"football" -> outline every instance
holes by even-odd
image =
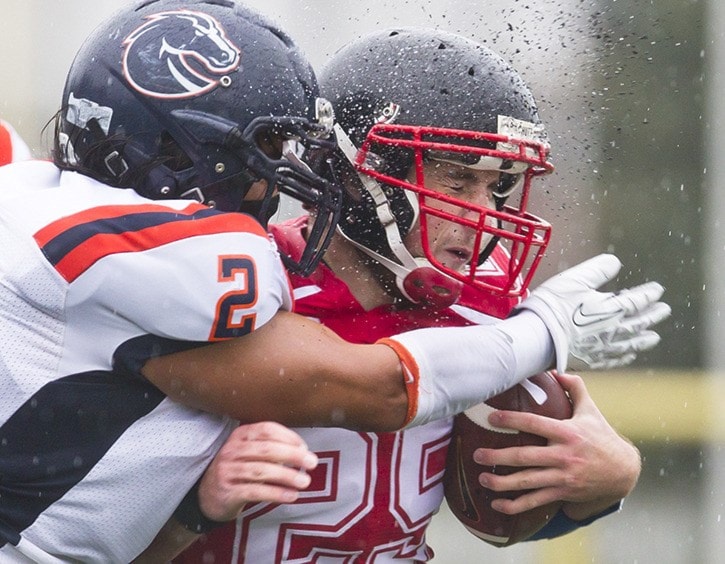
[[[572,417],[572,403],[567,393],[550,373],[544,372],[530,378],[484,403],[478,405],[455,417],[451,442],[449,448],[444,483],[446,500],[453,514],[470,532],[490,544],[501,547],[512,545],[529,537],[542,528],[561,507],[561,502],[556,502],[515,515],[507,515],[491,509],[491,501],[498,498],[514,499],[521,492],[495,492],[480,485],[477,477],[484,471],[504,475],[522,469],[510,467],[486,467],[473,462],[473,453],[478,447],[497,448],[528,445],[545,445],[547,440],[539,436],[496,427],[488,423],[488,415],[496,409],[524,411],[559,419],[566,419]]]

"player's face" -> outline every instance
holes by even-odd
[[[256,140],[259,147],[267,156],[273,159],[280,159],[282,155],[283,141],[282,137],[271,132],[262,132],[257,136]],[[258,180],[251,185],[244,198],[245,201],[260,201],[265,197],[267,190],[267,180]]]
[[[258,180],[251,185],[246,194],[243,201],[261,201],[265,197],[267,190],[267,180]]]
[[[471,204],[495,210],[495,200],[494,195],[500,175],[499,171],[479,170],[443,161],[430,160],[424,164],[424,183],[426,188]],[[476,234],[475,230],[428,214],[427,221],[429,248],[435,257],[446,267],[458,270],[469,264],[472,257]],[[450,204],[429,199],[425,202],[431,206],[458,217],[477,219],[478,213]],[[425,256],[423,251],[420,228],[418,223],[406,237],[405,243],[414,256]],[[481,248],[485,248],[492,235],[485,234]],[[408,180],[415,183],[415,174],[412,170]],[[491,217],[488,222],[495,227],[495,220]]]

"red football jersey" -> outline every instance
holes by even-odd
[[[3,120],[0,120],[0,166],[21,160],[26,160],[31,158],[31,153],[28,147],[11,125]]]
[[[312,483],[294,504],[252,504],[243,511],[237,521],[205,535],[175,561],[181,563],[222,562],[256,564],[296,562],[422,562],[432,558],[433,552],[425,541],[425,529],[443,501],[442,481],[453,420],[446,419],[395,433],[362,433],[336,428],[296,429],[319,458],[320,463],[312,474]],[[365,311],[342,281],[324,264],[309,277],[291,276],[295,297],[295,311],[317,320],[351,342],[367,344],[404,331],[431,326],[455,326],[492,322],[493,316],[504,317],[518,301],[467,289],[457,304],[440,312],[424,308],[386,305]],[[305,217],[282,224],[269,226],[282,251],[293,253],[302,249]],[[504,250],[498,248],[479,272],[493,280],[503,275],[502,266],[508,258]]]

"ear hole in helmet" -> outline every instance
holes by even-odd
[[[186,170],[194,166],[192,159],[188,156],[186,152],[182,149],[168,132],[164,131],[161,135],[158,141],[158,155],[163,160],[163,164],[170,169],[176,172]]]

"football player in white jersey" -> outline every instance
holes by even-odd
[[[612,294],[597,289],[615,277],[621,264],[611,255],[598,256],[546,282],[517,307],[516,314],[490,327],[434,328],[405,332],[369,345],[349,344],[321,326],[291,312],[293,300],[283,260],[291,271],[308,275],[323,252],[339,215],[339,189],[299,161],[302,150],[324,153],[332,147],[330,106],[318,97],[316,79],[294,43],[270,22],[238,3],[225,0],[145,0],[124,6],[85,41],[69,70],[56,127],[54,162],[16,162],[0,168],[0,424],[0,558],[21,560],[129,562],[142,552],[171,517],[193,531],[216,513],[200,509],[194,485],[236,425],[271,419],[294,425],[335,425],[382,432],[427,423],[456,413],[555,363],[562,370],[568,362],[625,364],[659,340],[650,327],[669,312],[657,283]],[[317,210],[301,254],[283,257],[263,228],[281,191]],[[598,322],[578,327],[574,313],[581,307],[597,314]]]
[[[505,317],[522,299],[548,241],[550,226],[526,210],[533,177],[550,171],[547,140],[532,95],[518,74],[496,54],[471,40],[438,30],[404,28],[376,32],[348,45],[335,54],[319,76],[322,94],[334,104],[339,151],[330,176],[344,183],[342,220],[321,264],[310,276],[292,275],[297,312],[311,317],[351,342],[370,343],[401,331],[431,326],[464,326]],[[425,538],[426,528],[443,501],[442,481],[452,421],[451,417],[394,433],[365,433],[336,428],[296,428],[320,460],[311,484],[294,504],[256,503],[245,506],[235,522],[209,532],[174,561],[180,564],[203,562],[278,564],[286,562],[424,562],[434,555]],[[579,377],[561,378],[575,400],[575,416],[564,423],[533,415],[527,420],[512,412],[513,425],[537,425],[537,431],[550,434],[550,449],[524,448],[518,452],[486,451],[486,464],[531,465],[537,469],[501,478],[486,476],[493,487],[510,490],[533,490],[501,506],[512,513],[560,499],[566,502],[561,512],[535,538],[558,536],[616,510],[638,481],[640,461],[637,449],[614,431],[596,408]],[[283,252],[297,257],[304,247],[308,217],[269,227]]]
[[[324,210],[317,239],[304,259],[289,266],[303,270],[312,264],[337,213],[337,189],[282,155],[293,144],[325,148],[324,105],[316,105],[317,86],[308,64],[290,40],[256,13],[231,3],[160,1],[128,5],[102,25],[83,44],[69,72],[57,124],[54,161],[19,161],[0,167],[0,239],[7,250],[0,260],[1,345],[0,456],[0,559],[43,551],[63,560],[128,562],[141,552],[169,517],[237,423],[224,411],[213,415],[173,403],[137,370],[144,357],[244,335],[291,307],[289,284],[277,250],[261,224],[248,214],[221,212],[243,210],[265,219],[271,212],[276,197],[272,185]],[[308,469],[314,460],[296,435],[276,425],[248,428],[259,440],[236,436],[256,463],[272,460]],[[281,485],[296,489],[297,471],[280,475]],[[18,160],[18,141],[10,135],[10,160]],[[273,457],[256,451],[260,446],[277,450]],[[257,201],[242,203],[251,194]]]

